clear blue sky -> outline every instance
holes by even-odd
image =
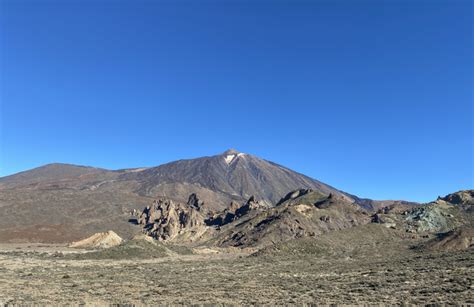
[[[115,169],[158,165],[172,160],[217,154],[231,147],[271,160],[361,197],[426,201],[460,189],[473,188],[473,7],[470,1],[224,1],[46,1],[0,0],[1,70],[1,142],[0,177],[51,162],[62,162]]]

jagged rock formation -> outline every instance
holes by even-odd
[[[299,190],[292,191],[290,192],[277,203],[276,206],[277,206],[285,202],[295,199],[299,197],[307,194],[313,192],[313,190],[311,189],[297,189]],[[332,197],[332,194],[328,194],[331,195]]]
[[[195,194],[192,193],[187,204],[178,203],[168,199],[161,198],[154,201],[152,205],[145,208],[137,220],[138,224],[144,228],[144,232],[150,236],[160,241],[172,241],[187,240],[192,241],[198,238],[205,230],[204,217],[200,211],[200,205],[201,203]]]
[[[223,210],[223,211],[210,216],[206,221],[206,225],[211,226],[222,226],[226,224],[230,223],[235,220],[236,215],[236,211],[240,208],[240,205],[236,202],[232,201],[229,207]]]
[[[424,205],[404,205],[400,208],[394,205],[379,210],[374,215],[346,198],[332,193],[328,195],[309,189],[299,189],[286,194],[274,207],[259,201],[253,196],[240,206],[235,202],[219,213],[213,213],[204,209],[196,194],[192,194],[186,204],[177,203],[167,199],[158,199],[153,205],[146,208],[138,219],[138,223],[144,227],[146,233],[159,240],[165,241],[192,242],[198,241],[221,247],[259,247],[297,238],[318,236],[324,233],[371,223],[383,224],[387,228],[413,233],[436,233],[445,232],[459,226],[472,224],[472,214],[468,213],[471,205],[468,201],[463,201],[462,205],[449,203],[444,200],[440,200]],[[447,199],[461,199],[450,195]]]
[[[230,207],[217,214],[213,214],[202,207],[203,202],[199,200],[198,195],[194,193],[189,196],[188,202],[184,204],[165,198],[160,198],[154,201],[152,205],[145,208],[141,214],[136,211],[132,211],[132,215],[137,216],[136,223],[143,227],[144,233],[160,241],[191,242],[208,238],[203,236],[207,232],[212,232],[215,228],[210,226],[223,226],[244,216],[256,214],[270,208],[266,203],[261,203],[252,196],[244,204],[240,206],[236,203],[232,203]]]
[[[244,205],[238,208],[235,212],[236,219],[237,219],[245,215],[255,212],[259,212],[264,211],[267,209],[271,208],[272,206],[266,203],[264,203],[260,202],[255,199],[255,196],[251,196]]]
[[[85,239],[71,243],[69,246],[75,248],[108,248],[119,245],[123,242],[122,238],[112,231],[106,231],[108,232],[97,233]]]
[[[240,247],[259,246],[306,236],[315,236],[329,231],[342,229],[370,222],[370,217],[364,209],[342,197],[331,195],[327,195],[307,189],[301,189],[290,193],[274,207],[258,201],[252,195],[242,206],[232,203],[228,209],[216,214],[211,214],[207,217],[194,206],[194,200],[186,204],[176,203],[168,199],[157,199],[152,206],[147,206],[138,219],[138,224],[144,228],[144,232],[157,240],[187,243],[199,241],[208,241],[208,244],[224,247],[229,246]],[[198,196],[192,195],[190,199],[195,200]]]
[[[444,197],[439,197],[437,201],[435,201],[439,203],[443,201],[447,203],[458,206],[464,210],[468,211],[472,211],[474,207],[474,190],[464,190],[454,193],[450,194]]]
[[[236,202],[232,202],[230,206],[226,209],[219,213],[215,214],[206,220],[206,224],[210,226],[214,225],[217,226],[222,226],[232,222],[246,215],[252,214],[253,215],[259,212],[264,211],[272,207],[272,206],[267,203],[257,201],[254,196],[251,196],[243,205],[239,206]]]

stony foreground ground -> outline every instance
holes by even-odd
[[[323,259],[309,256],[295,257],[247,257],[241,254],[201,255],[191,255],[139,260],[75,260],[43,254],[18,248],[0,251],[0,304],[63,304],[67,303],[84,304],[153,304],[182,303],[186,304],[221,303],[253,304],[260,303],[272,304],[333,303],[351,304],[374,303],[450,303],[474,304],[473,280],[474,272],[474,257],[471,251],[442,254],[412,254],[391,259],[370,261],[370,259]]]

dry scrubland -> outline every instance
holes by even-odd
[[[474,258],[472,250],[435,253],[429,253],[412,248],[418,242],[392,238],[375,243],[366,241],[367,237],[351,234],[356,238],[353,244],[344,244],[339,239],[350,233],[342,231],[340,236],[333,234],[320,240],[297,240],[253,254],[249,251],[219,250],[218,254],[200,254],[188,249],[152,244],[144,241],[126,244],[114,250],[94,251],[74,250],[57,246],[2,245],[0,256],[0,303],[24,304],[33,302],[39,304],[64,304],[68,303],[93,304],[163,304],[170,303],[199,304],[210,303],[265,304],[340,303],[346,304],[385,303],[398,304],[402,303],[423,304],[427,303],[474,304],[474,292],[472,280],[474,273]],[[382,239],[389,232],[370,224],[370,230]],[[324,248],[329,242],[332,248]]]

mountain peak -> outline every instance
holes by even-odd
[[[232,163],[236,158],[244,155],[245,154],[241,153],[234,149],[229,149],[222,154],[222,155],[225,161],[228,165]]]
[[[226,150],[222,155],[226,156],[231,155],[236,155],[240,153],[240,152],[236,150],[231,148],[231,149]]]

